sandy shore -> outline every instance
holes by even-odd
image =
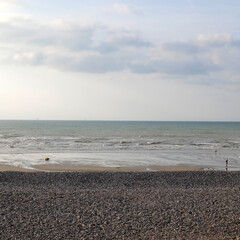
[[[107,172],[111,171],[115,172],[136,171],[199,171],[203,169],[203,167],[180,166],[144,166],[124,167],[110,167],[90,166],[77,166],[57,165],[52,164],[54,165],[46,164],[48,165],[34,165],[33,167],[40,170],[60,171],[89,171],[93,172],[102,171],[107,171]]]
[[[0,165],[0,172],[10,171],[19,172],[34,172],[34,170],[33,170],[22,168],[17,167],[9,165],[1,164]]]
[[[240,172],[208,171],[180,171],[175,172],[50,172],[36,172],[32,173],[22,172],[0,172],[0,192],[1,226],[0,239],[97,239],[157,239],[214,239],[218,240],[227,239],[239,239],[240,235]]]
[[[23,172],[44,171],[79,171],[100,172],[104,171],[109,172],[118,172],[139,171],[200,171],[207,168],[207,166],[147,166],[125,167],[111,167],[89,166],[80,166],[64,165],[50,164],[34,165],[32,166],[35,170],[20,168],[15,167],[13,166],[0,164],[0,172],[3,171],[18,171]]]

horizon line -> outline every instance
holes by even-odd
[[[0,121],[74,121],[91,122],[240,122],[240,120],[113,120],[101,119],[95,120],[77,119],[0,119]]]

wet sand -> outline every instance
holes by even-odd
[[[80,166],[66,165],[50,164],[34,165],[31,167],[35,169],[30,169],[18,168],[13,166],[0,164],[0,172],[3,171],[19,171],[23,172],[44,171],[78,171],[99,172],[119,172],[140,171],[200,171],[204,169],[208,168],[208,166],[143,166],[123,167],[112,167],[90,166]]]
[[[19,172],[34,172],[35,170],[28,169],[24,168],[21,168],[10,165],[0,164],[0,172],[10,171]]]
[[[110,171],[116,172],[135,171],[199,171],[203,169],[203,167],[197,167],[199,166],[194,167],[190,166],[144,166],[124,167],[110,167],[90,166],[73,166],[48,164],[46,165],[34,165],[33,167],[40,170],[60,171],[89,171],[94,172],[103,171],[112,172]]]
[[[240,235],[240,172],[209,171],[125,172],[36,172],[32,173],[26,172],[0,172],[0,188],[1,196],[0,200],[1,224],[0,239],[139,239],[214,239],[218,240],[225,239],[239,239]]]

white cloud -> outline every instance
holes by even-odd
[[[114,30],[110,29],[106,26],[92,25],[88,26],[69,22],[65,22],[57,25],[50,23],[41,24],[29,19],[14,18],[8,21],[0,22],[0,34],[1,38],[0,42],[1,52],[1,62],[9,63],[11,62],[18,64],[38,64],[47,65],[62,70],[74,71],[95,72],[120,71],[127,67],[128,59],[133,59],[129,55],[129,51],[139,51],[138,48],[145,48],[151,46],[149,42],[142,40],[139,33],[135,31],[119,30]],[[96,38],[97,33],[102,32],[105,37]],[[109,56],[108,52],[117,52]]]
[[[27,0],[0,0],[0,21],[9,20],[10,18],[19,17],[17,16],[25,17],[26,15],[21,12],[21,7],[25,5]]]
[[[132,13],[132,11],[129,6],[125,4],[116,3],[113,5],[113,9],[118,13],[123,14],[128,14]]]
[[[3,10],[4,10],[17,7],[21,4],[20,3],[18,0],[0,0],[0,9]]]
[[[217,46],[231,43],[232,42],[232,38],[231,34],[227,33],[223,33],[219,34],[207,35],[202,34],[197,37],[196,42],[198,44],[201,46],[210,46],[208,45]]]
[[[126,4],[120,3],[115,3],[109,8],[107,8],[103,9],[103,12],[106,13],[113,13],[129,15],[130,14],[141,15],[142,13],[142,11],[141,10],[134,7],[130,6]]]
[[[1,64],[36,65],[47,66],[62,71],[69,71],[95,73],[117,72],[128,71],[140,74],[163,74],[166,76],[185,80],[191,82],[196,82],[202,84],[208,84],[215,83],[240,85],[239,79],[240,49],[239,41],[232,38],[230,34],[203,35],[191,40],[160,43],[156,46],[150,42],[143,39],[140,32],[135,30],[117,29],[111,28],[107,26],[95,24],[88,25],[74,22],[59,21],[54,23],[39,23],[30,18],[14,18],[0,23],[0,60]],[[215,75],[217,80],[213,80]],[[222,76],[228,76],[226,79]]]

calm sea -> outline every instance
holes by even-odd
[[[44,164],[44,157],[50,157],[50,163],[81,165],[110,166],[126,166],[171,165],[210,165],[217,169],[224,169],[226,159],[229,159],[229,165],[230,169],[240,170],[240,122],[151,122],[117,121],[16,121],[0,120],[0,164],[9,164],[27,168],[31,168],[31,164]]]

